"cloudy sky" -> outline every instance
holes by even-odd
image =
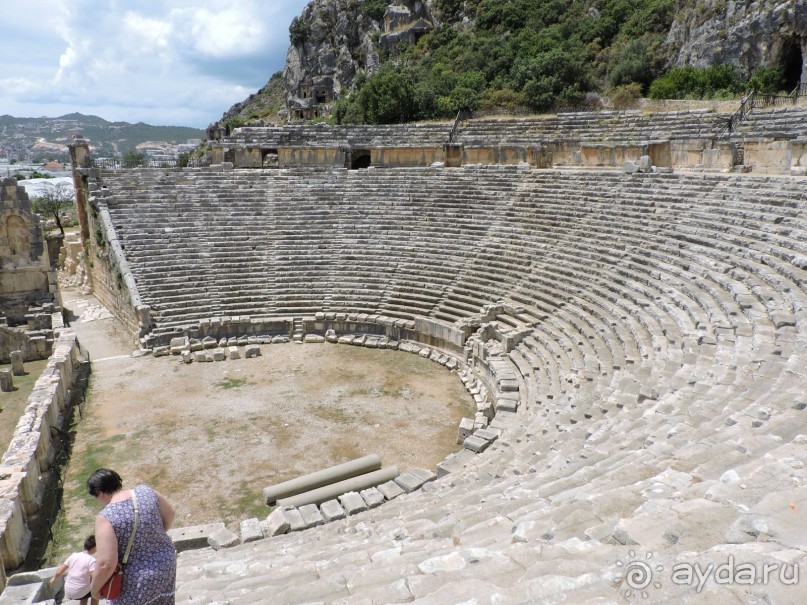
[[[21,117],[54,117],[73,112],[96,115],[111,121],[144,122],[157,125],[182,125],[202,128],[220,118],[224,111],[265,84],[273,72],[282,70],[289,42],[288,27],[293,17],[299,15],[309,0],[3,0],[0,4],[0,113]]]

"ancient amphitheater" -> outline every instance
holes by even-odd
[[[729,132],[725,114],[706,111],[563,114],[555,117],[382,127],[287,126],[241,128],[228,136],[213,132],[212,167],[105,171],[93,168],[81,140],[74,145],[86,206],[85,237],[107,252],[92,275],[97,294],[145,346],[160,355],[177,346],[189,355],[211,343],[254,344],[279,336],[306,341],[335,340],[416,351],[450,366],[476,390],[479,413],[464,425],[467,446],[382,505],[326,523],[306,516],[308,528],[225,548],[187,550],[179,554],[177,603],[286,603],[806,603],[801,567],[807,564],[807,189],[807,110],[798,107],[757,111]]]

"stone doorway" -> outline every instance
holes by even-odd
[[[361,149],[351,151],[351,169],[356,170],[354,169],[368,168],[371,164],[371,155],[370,150]]]
[[[778,62],[783,74],[785,90],[788,92],[792,91],[803,80],[804,64],[802,49],[802,41],[800,37],[794,36],[783,41]]]

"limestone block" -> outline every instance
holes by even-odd
[[[629,174],[637,173],[639,171],[639,167],[634,161],[630,160],[626,160],[623,164],[622,169],[624,173]]]
[[[338,340],[335,330],[330,329],[328,331],[327,329],[325,336],[325,340],[330,343],[336,343]]]
[[[303,338],[304,343],[311,343],[315,344],[324,343],[325,339],[323,336],[314,334],[308,334]]]
[[[497,431],[490,429],[479,429],[474,432],[474,435],[483,439],[487,441],[492,442],[496,440],[499,435]]]
[[[406,493],[410,493],[420,488],[425,482],[414,474],[410,472],[406,473],[403,473],[394,480]]]
[[[170,349],[173,354],[179,354],[184,350],[188,350],[190,347],[189,338],[186,336],[182,336],[171,339],[170,344]]]
[[[217,348],[212,351],[212,356],[214,361],[222,361],[226,360],[226,354],[224,349],[220,348]]]
[[[263,532],[265,537],[271,537],[287,533],[290,529],[290,524],[282,508],[276,508],[266,519],[262,525]]]
[[[203,349],[202,341],[198,339],[191,339],[190,342],[190,350],[191,352],[195,352]]]
[[[209,546],[216,550],[227,548],[237,545],[239,542],[239,536],[225,527],[224,527],[212,533],[208,538],[208,542]]]
[[[206,353],[204,352],[197,352],[195,355],[195,361],[201,363],[212,361],[212,357]]]
[[[316,504],[308,504],[299,507],[299,511],[305,524],[306,529],[307,528],[318,526],[324,524],[325,521]]]
[[[497,412],[503,411],[508,412],[516,412],[518,408],[518,400],[511,399],[497,398],[495,408]]]
[[[194,549],[203,548],[208,546],[208,539],[212,534],[221,529],[226,528],[223,522],[171,529],[167,532],[178,552]]]
[[[421,468],[414,468],[409,472],[419,479],[423,481],[423,483],[429,482],[434,480],[437,476],[434,472]]]
[[[471,435],[463,441],[463,446],[468,449],[476,453],[480,453],[484,451],[490,444],[490,442],[478,437]]]
[[[182,361],[187,364],[191,363],[193,359],[193,354],[189,351],[183,351],[182,354]]]
[[[359,492],[369,508],[374,508],[378,506],[384,502],[385,498],[383,494],[376,488],[369,488]]]
[[[474,427],[474,421],[469,418],[462,418],[459,425],[458,430],[457,444],[463,444],[464,440],[473,433]]]
[[[263,538],[263,531],[260,522],[257,518],[252,518],[241,521],[240,526],[240,542],[243,543],[259,540]]]
[[[341,504],[348,515],[359,513],[367,510],[367,504],[358,492],[348,492],[348,493],[341,495],[338,499]]]
[[[166,356],[169,355],[169,347],[167,346],[158,346],[153,349],[153,356],[156,357]]]
[[[18,351],[11,351],[10,355],[12,375],[16,376],[24,376],[25,374],[22,351],[16,350]]]
[[[338,501],[334,499],[325,502],[320,505],[320,511],[324,519],[329,522],[345,518],[346,514],[344,510]]]
[[[284,515],[289,525],[290,531],[297,531],[305,529],[305,523],[301,514],[298,509],[294,508],[283,509]]]
[[[651,159],[649,155],[642,155],[639,160],[638,168],[638,172],[643,173],[648,173],[652,172],[652,164]]]
[[[0,391],[5,392],[10,392],[14,390],[13,380],[11,370],[7,369],[2,369],[0,372]]]
[[[247,345],[245,348],[245,356],[247,359],[255,357],[261,356],[261,351],[259,345]]]
[[[281,336],[280,335],[272,337],[271,342],[273,344],[284,344],[289,342],[289,338],[285,336]]]
[[[236,337],[231,337],[227,339],[226,346],[229,347],[237,346],[238,344],[238,338]]]
[[[204,338],[201,342],[204,349],[209,349],[216,348],[217,344],[217,341],[213,338],[209,336]]]
[[[227,344],[227,338],[222,337],[218,342],[218,348],[222,348],[222,349],[226,348]]]
[[[228,348],[228,355],[231,360],[235,360],[240,359],[240,354],[239,350],[237,346],[231,346],[229,347]]]

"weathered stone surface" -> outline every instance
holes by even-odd
[[[371,488],[360,491],[360,494],[369,508],[374,508],[382,504],[385,500],[384,495],[376,488]]]
[[[394,481],[390,481],[383,484],[379,485],[377,489],[382,493],[387,500],[391,500],[405,493],[403,489]]]
[[[168,530],[168,534],[171,538],[178,553],[187,550],[207,547],[209,544],[208,540],[214,533],[226,527],[223,522],[179,528],[173,528]]]
[[[250,542],[261,539],[264,537],[260,521],[256,518],[252,518],[241,521],[240,526],[240,542],[243,543]]]
[[[228,355],[229,359],[233,360],[237,360],[241,358],[241,356],[239,350],[237,346],[232,346],[228,347]]]
[[[12,373],[10,369],[0,369],[0,391],[5,392],[10,392],[14,390],[14,386],[13,382]]]
[[[261,352],[259,345],[247,345],[245,348],[245,356],[247,359],[260,356]]]
[[[232,547],[239,543],[239,536],[225,527],[217,530],[211,533],[208,538],[208,545],[215,550]]]
[[[265,520],[262,529],[265,537],[271,537],[287,533],[290,529],[290,523],[282,508],[275,508],[268,516]]]
[[[309,504],[298,507],[298,509],[303,519],[306,528],[314,527],[324,523],[324,519],[316,504]]]
[[[358,492],[349,492],[338,497],[338,499],[347,514],[350,515],[367,510],[368,505]]]
[[[324,519],[328,522],[345,518],[346,514],[340,503],[336,500],[330,500],[320,505],[320,511]]]
[[[306,528],[305,522],[301,514],[297,508],[287,508],[282,511],[291,531],[298,531]]]

